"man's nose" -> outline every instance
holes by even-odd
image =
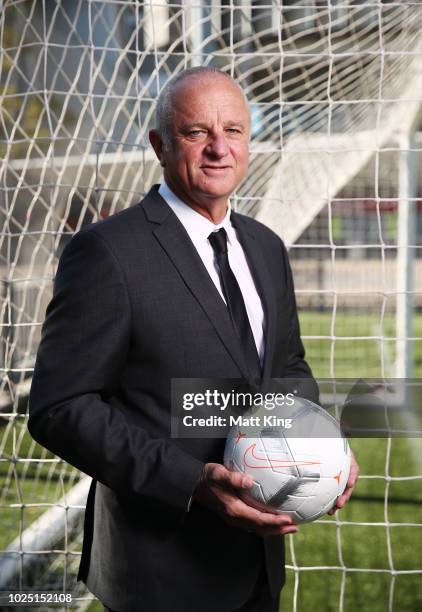
[[[214,156],[218,158],[222,158],[228,154],[229,150],[228,144],[225,136],[222,132],[217,134],[213,134],[206,148],[207,153]]]

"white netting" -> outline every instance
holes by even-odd
[[[31,442],[26,430],[26,398],[45,309],[49,299],[58,256],[69,237],[84,224],[113,213],[138,201],[161,174],[147,141],[156,98],[168,78],[185,67],[209,64],[230,72],[243,87],[252,105],[251,171],[233,198],[237,209],[258,218],[282,235],[291,249],[304,336],[311,364],[318,376],[392,376],[399,342],[413,341],[414,377],[421,371],[422,325],[417,312],[396,332],[397,296],[412,295],[415,308],[420,306],[419,244],[422,230],[417,187],[403,195],[403,169],[410,154],[420,163],[418,138],[405,140],[418,126],[422,96],[422,6],[420,2],[283,1],[273,2],[118,1],[3,0],[0,4],[0,269],[2,283],[0,373],[1,449],[0,549],[10,551],[0,559],[0,582],[46,588],[73,588],[80,543],[84,482],[75,490],[80,474]],[[422,558],[402,552],[420,538],[422,519],[419,488],[422,470],[415,445],[403,440],[394,453],[395,442],[362,442],[357,446],[364,469],[360,498],[337,519],[306,528],[307,543],[297,537],[291,541],[290,578],[285,597],[286,610],[319,609],[317,593],[326,589],[325,610],[415,610],[422,607],[421,579]],[[404,244],[399,236],[399,207],[405,196],[413,212],[414,235]],[[411,245],[415,283],[399,283],[405,273],[396,256]]]

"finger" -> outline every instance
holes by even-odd
[[[346,488],[342,495],[338,498],[335,507],[336,509],[340,509],[344,507],[344,505],[348,502],[352,495],[353,491],[353,487],[348,487],[350,488]]]
[[[345,492],[342,496],[341,495],[337,501],[336,505],[338,508],[342,508],[348,502],[351,497],[352,493],[352,489],[350,489],[346,494]]]
[[[290,526],[284,526],[277,528],[265,528],[257,531],[257,534],[264,537],[271,536],[276,536],[294,534],[298,532],[299,530],[298,526],[292,525]]]
[[[356,483],[356,481],[355,481],[351,484],[347,483],[347,484],[344,491],[343,492],[340,496],[339,499],[346,498],[347,501],[351,496],[354,490]]]
[[[231,487],[238,489],[247,489],[253,486],[253,479],[249,476],[245,474],[238,472],[233,472],[227,469],[221,465],[217,465],[214,470],[211,476],[212,480],[217,484],[221,486],[228,485]]]
[[[350,472],[349,477],[346,484],[346,489],[351,488],[352,488],[355,486],[358,479],[358,471],[354,472]]]
[[[262,512],[247,505],[247,504],[240,503],[238,508],[240,513],[240,517],[245,520],[248,521],[256,526],[273,526],[292,525],[293,521],[291,517],[287,515],[270,512]]]
[[[346,503],[348,502],[352,495],[354,488],[359,477],[360,470],[352,452],[351,460],[351,464],[349,476],[344,492],[339,496],[334,507],[329,511],[328,510],[327,514],[331,515],[335,514],[336,510],[343,508]]]
[[[337,512],[336,511],[342,508],[343,508],[346,503],[350,498],[352,493],[352,489],[351,488],[349,493],[343,493],[337,500],[335,504],[327,513],[329,515],[333,515]]]
[[[279,527],[285,525],[293,525],[293,520],[288,514],[277,514],[269,512],[262,512],[248,505],[238,498],[227,509],[228,515],[239,522],[241,521],[246,528],[259,528],[268,526],[273,527]]]
[[[356,483],[358,479],[360,471],[360,469],[358,463],[357,463],[355,458],[353,452],[351,452],[351,461],[349,477],[347,483],[348,488],[349,486],[353,487]]]
[[[273,536],[286,535],[290,533],[296,533],[298,530],[298,526],[293,523],[292,524],[274,525],[259,525],[243,519],[227,519],[229,524],[245,530],[251,533],[262,536]]]

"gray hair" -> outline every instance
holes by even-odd
[[[155,128],[161,137],[163,143],[166,148],[170,147],[171,141],[171,120],[174,96],[178,85],[184,80],[190,77],[198,76],[198,77],[214,75],[218,75],[226,78],[239,87],[239,89],[245,97],[245,101],[247,105],[246,97],[243,91],[229,74],[213,67],[199,66],[184,70],[168,81],[162,90],[157,100],[155,115]]]

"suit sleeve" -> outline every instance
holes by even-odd
[[[109,401],[119,384],[119,378],[130,347],[131,333],[131,306],[122,271],[117,260],[101,236],[93,230],[84,230],[73,237],[65,249],[60,260],[54,286],[53,298],[48,307],[37,357],[30,395],[29,431],[38,442],[71,464],[117,492],[170,507],[177,511],[185,511],[202,470],[204,464],[187,454],[169,439],[154,439],[142,428],[130,422],[124,408],[118,407]]]
[[[318,386],[314,378],[310,367],[305,359],[305,351],[301,337],[294,286],[293,277],[286,248],[282,242],[282,247],[285,265],[286,277],[285,281],[287,288],[289,309],[288,314],[289,327],[288,338],[287,364],[285,373],[285,377],[295,381],[295,385],[298,391],[298,395],[318,403],[319,399],[319,391]]]

